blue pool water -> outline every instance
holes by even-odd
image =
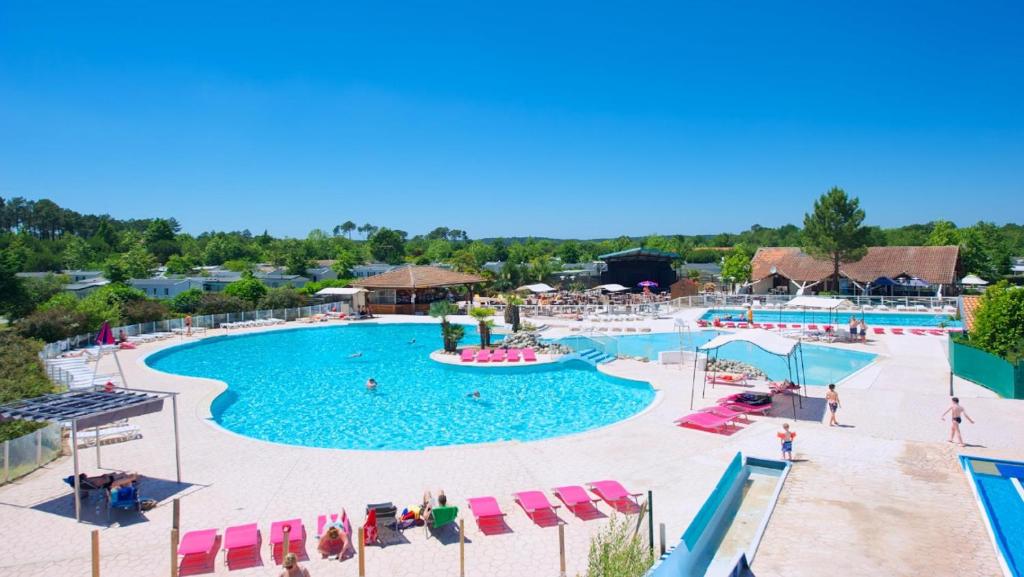
[[[512,440],[535,440],[578,432],[619,421],[644,409],[655,397],[648,383],[610,377],[581,362],[494,369],[444,365],[429,359],[429,353],[442,347],[438,324],[368,324],[274,331],[247,335],[213,338],[155,353],[147,358],[147,364],[158,371],[223,380],[230,387],[211,404],[213,418],[225,428],[250,437],[287,444],[350,449],[419,449],[432,446]],[[475,327],[466,327],[465,344],[479,343]],[[380,384],[377,392],[366,391],[364,383],[371,376]],[[466,397],[474,391],[482,393],[479,401]],[[363,354],[357,358],[347,357],[356,351]]]
[[[965,456],[961,456],[961,463],[974,480],[986,519],[995,537],[1000,555],[1013,576],[1024,576],[1024,505],[1024,496],[1019,493],[1011,479],[1024,483],[1024,463],[1019,462],[991,460]]]
[[[800,371],[806,370],[806,385],[825,385],[838,382],[871,363],[877,356],[869,353],[802,343],[804,367]],[[750,343],[732,342],[719,349],[719,358],[745,362],[761,369],[773,380],[780,380],[791,377],[785,359],[768,353]],[[660,351],[680,350],[680,334],[672,333],[651,333],[617,337],[619,355],[643,356],[655,361]],[[682,343],[684,349],[691,351],[722,333],[708,330],[693,332],[685,336]]]
[[[886,326],[908,326],[939,327],[941,322],[948,327],[961,327],[962,323],[947,314],[913,313],[882,313],[851,311],[847,312],[809,311],[789,311],[754,309],[754,322],[760,323],[811,324],[831,324],[843,327],[848,326],[850,315],[860,320],[862,316],[869,327],[877,325]],[[710,322],[717,318],[733,317],[745,321],[746,309],[710,309],[700,318]]]

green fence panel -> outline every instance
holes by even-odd
[[[949,355],[950,365],[954,373],[958,376],[976,383],[995,392],[1004,398],[1024,399],[1024,364],[1014,365],[999,357],[986,352],[952,340],[949,340]]]

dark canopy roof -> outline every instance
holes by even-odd
[[[639,258],[654,259],[658,260],[662,259],[669,260],[679,258],[679,254],[648,248],[639,247],[606,254],[598,256],[598,259],[603,261],[619,259]]]
[[[112,391],[71,391],[16,401],[0,406],[0,420],[20,420],[42,422],[57,422],[76,421],[78,429],[88,428],[132,417],[161,411],[164,399],[169,397],[174,393],[162,393],[125,389],[119,389]]]

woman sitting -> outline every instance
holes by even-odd
[[[348,536],[344,531],[339,528],[338,524],[331,524],[320,538],[318,545],[318,550],[325,559],[332,555],[337,555],[338,561],[342,560],[350,545]]]

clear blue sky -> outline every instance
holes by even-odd
[[[48,197],[69,208],[123,217],[176,216],[189,232],[241,228],[294,236],[351,219],[421,233],[439,225],[467,229],[472,237],[525,235],[574,237],[739,231],[753,225],[798,224],[816,196],[834,184],[861,198],[871,224],[890,226],[943,218],[965,225],[980,220],[1024,222],[1024,2],[702,2],[698,3],[264,2],[0,2],[0,196]]]

